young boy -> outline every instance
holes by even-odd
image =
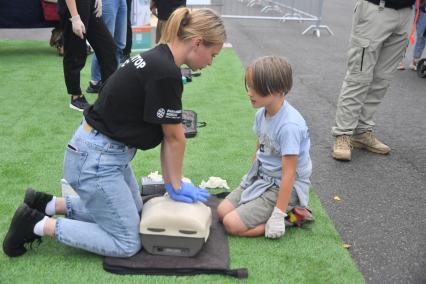
[[[256,114],[254,129],[258,138],[257,149],[254,162],[250,170],[243,178],[239,187],[232,192],[228,196],[218,207],[218,214],[224,225],[226,231],[231,234],[242,236],[257,236],[265,234],[267,238],[279,238],[285,234],[285,219],[288,211],[295,208],[303,215],[310,215],[307,208],[309,196],[310,178],[312,167],[309,151],[310,147],[310,141],[308,129],[304,120],[300,113],[285,100],[285,96],[290,90],[292,86],[292,68],[285,58],[273,56],[258,58],[247,67],[245,77],[246,87],[252,106],[259,109]]]

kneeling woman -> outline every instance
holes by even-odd
[[[139,226],[142,203],[137,183],[130,164],[138,149],[145,150],[153,148],[161,143],[161,163],[163,176],[169,196],[178,201],[189,202],[206,201],[209,192],[200,189],[189,183],[181,182],[185,139],[183,127],[181,123],[183,85],[181,80],[180,65],[185,64],[194,70],[203,68],[212,64],[213,59],[220,51],[226,38],[223,23],[219,16],[209,9],[191,10],[182,7],[173,13],[166,25],[160,44],[151,50],[128,60],[105,83],[95,104],[84,111],[84,119],[67,146],[64,163],[64,177],[79,195],[62,198],[28,189],[25,196],[23,205],[17,209],[3,244],[3,251],[10,256],[19,256],[26,252],[24,244],[48,235],[54,237],[61,243],[105,256],[125,257],[132,256],[140,250]],[[55,214],[66,214],[65,218],[49,218]]]

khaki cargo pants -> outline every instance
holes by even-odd
[[[350,40],[350,47],[348,53],[347,71],[338,100],[335,122],[332,132],[333,136],[359,134],[371,130],[374,126],[373,117],[388,88],[394,73],[405,52],[408,42],[407,32],[412,24],[411,15],[411,7],[398,10],[390,8],[383,8],[364,0],[358,0],[355,7],[352,30]]]

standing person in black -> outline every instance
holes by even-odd
[[[162,32],[167,21],[170,16],[177,8],[186,6],[186,0],[151,0],[150,8],[152,13],[156,16],[157,16],[158,20],[156,30],[156,38],[155,42],[157,43],[160,41]]]
[[[186,141],[182,121],[182,99],[183,85],[181,77],[180,65],[185,64],[194,70],[201,69],[212,64],[213,59],[220,51],[226,38],[222,19],[210,9],[190,10],[186,8],[179,8],[173,13],[166,25],[162,39],[163,43],[158,45],[153,49],[127,60],[105,83],[95,104],[85,109],[84,119],[67,145],[64,160],[64,177],[78,194],[78,196],[55,197],[49,194],[28,189],[24,198],[24,204],[17,209],[3,243],[3,250],[9,256],[20,256],[26,252],[24,245],[47,235],[66,245],[106,256],[121,257],[129,257],[137,253],[141,248],[139,230],[142,202],[137,182],[130,163],[136,154],[137,149],[146,150],[151,149],[161,144],[160,157],[161,167],[166,189],[170,198],[176,201],[189,203],[208,200],[208,190],[200,189],[191,183],[183,182],[182,166]],[[56,214],[63,214],[67,217],[50,218]]]
[[[101,18],[102,10],[102,4],[101,0],[58,0],[59,9],[64,28],[64,56],[63,60],[64,76],[68,94],[71,96],[70,108],[81,111],[89,105],[82,93],[80,85],[80,73],[85,65],[87,54],[86,38],[98,56],[101,72],[102,81],[105,82],[110,75],[117,69],[117,63],[115,59],[115,42]]]

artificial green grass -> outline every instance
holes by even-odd
[[[69,101],[63,79],[62,60],[45,42],[29,41],[9,41],[1,40],[0,45],[0,95],[2,102],[0,109],[0,240],[3,241],[13,213],[22,200],[26,187],[31,186],[60,196],[59,180],[62,176],[62,165],[65,146],[82,117],[80,112],[69,109]],[[207,122],[207,127],[199,129],[198,137],[188,140],[184,164],[184,174],[197,184],[211,176],[218,176],[227,180],[231,188],[236,187],[242,175],[248,170],[255,147],[255,137],[251,130],[254,118],[254,112],[245,94],[243,86],[243,68],[233,49],[224,49],[216,59],[213,66],[202,71],[202,76],[194,78],[194,82],[185,85],[184,98],[184,108],[198,112],[199,120]],[[229,237],[231,268],[247,267],[249,271],[248,283],[364,283],[363,278],[350,257],[332,223],[321,206],[316,194],[312,191],[310,204],[314,212],[315,222],[301,229],[287,229],[286,235],[278,240],[268,240],[263,237],[253,238]],[[165,276],[120,276],[105,272],[102,268],[102,257],[66,246],[46,237],[43,242],[38,248],[28,251],[23,257],[9,258],[0,252],[0,283],[138,283],[142,282],[151,283],[238,282],[233,278],[214,275],[205,275],[181,277]],[[158,148],[147,152],[139,151],[132,164],[137,177],[160,169]],[[89,78],[90,60],[82,74],[82,88],[86,88]],[[94,95],[87,95],[90,101],[94,100]]]

